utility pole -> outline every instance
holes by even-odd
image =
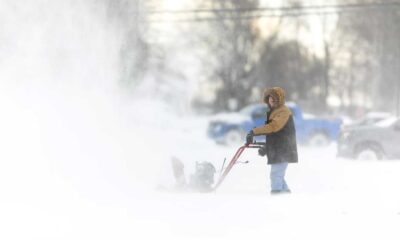
[[[330,78],[329,73],[331,65],[331,59],[329,46],[327,38],[326,27],[326,14],[324,14],[323,17],[323,36],[322,36],[324,51],[324,71],[323,75],[324,85],[324,91],[323,89],[325,99],[324,100],[326,106],[327,98],[328,98],[330,93],[329,92]]]
[[[397,76],[396,97],[396,116],[399,117],[400,117],[400,78],[398,77]],[[399,60],[397,60],[397,64],[398,74],[400,73],[400,65]],[[398,55],[400,51],[398,49]],[[400,55],[399,57],[399,54],[397,58],[399,59]]]
[[[399,117],[400,115],[400,77],[399,79],[400,71],[400,47],[398,43],[397,45],[396,63],[397,71],[396,71],[397,73],[395,79],[397,79],[396,84],[396,88],[395,92],[396,96],[396,106],[395,104],[396,112],[396,116]]]

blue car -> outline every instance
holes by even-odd
[[[269,105],[261,103],[247,106],[238,112],[218,114],[212,118],[209,124],[207,132],[208,136],[213,139],[218,143],[234,146],[240,145],[245,141],[245,137],[248,132],[255,127],[265,124],[267,110]],[[293,114],[296,128],[296,132],[298,143],[316,146],[322,146],[327,145],[338,138],[342,122],[341,119],[332,119],[318,118],[309,114],[303,114],[300,108],[294,103],[291,102],[286,104]],[[258,141],[265,141],[265,136],[257,136],[255,140]]]

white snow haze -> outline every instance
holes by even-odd
[[[336,144],[316,149],[299,145],[299,163],[289,165],[287,179],[292,191],[291,195],[273,196],[269,195],[269,165],[251,149],[244,152],[240,161],[249,160],[249,164],[237,164],[216,193],[175,193],[167,191],[174,183],[170,161],[172,156],[184,161],[187,176],[192,172],[195,161],[211,161],[219,171],[224,157],[230,160],[237,148],[218,145],[206,137],[206,129],[209,117],[188,112],[183,114],[154,96],[137,95],[123,90],[119,82],[121,61],[120,52],[123,42],[123,28],[109,21],[107,17],[106,6],[95,0],[46,0],[26,1],[0,0],[0,239],[72,239],[141,239],[275,239],[399,239],[400,213],[400,161],[395,160],[363,162],[336,157]]]

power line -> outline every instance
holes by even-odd
[[[333,9],[343,9],[366,8],[386,7],[395,6],[400,6],[400,2],[377,2],[373,3],[346,4],[326,5],[315,5],[297,6],[275,7],[267,7],[245,8],[230,8],[208,9],[202,9],[180,10],[169,10],[149,11],[145,11],[142,13],[149,14],[176,14],[199,13],[207,13],[230,12],[246,12],[275,11],[279,11],[283,12],[285,11],[308,10]]]
[[[388,2],[384,3],[376,3],[354,4],[323,5],[296,6],[290,7],[268,8],[239,8],[235,9],[231,8],[219,9],[205,9],[183,10],[176,10],[150,11],[145,13],[152,15],[156,15],[165,14],[169,15],[174,14],[174,15],[195,14],[208,14],[223,13],[224,15],[217,17],[208,17],[204,16],[200,17],[177,19],[170,19],[171,22],[199,22],[227,20],[240,19],[249,20],[259,18],[297,17],[315,15],[325,15],[340,14],[362,10],[368,9],[372,10],[377,9],[386,9],[392,7],[400,7],[400,2]],[[150,20],[147,22],[164,22],[166,19],[159,19],[157,20]],[[240,14],[238,15],[228,15],[228,13],[233,14]],[[249,15],[244,15],[243,13],[251,14]]]
[[[297,13],[275,14],[261,14],[246,16],[226,16],[218,18],[214,17],[205,17],[188,19],[170,20],[173,22],[207,22],[211,21],[232,20],[239,19],[244,20],[248,20],[260,18],[268,18],[289,17],[296,17],[314,15],[335,15],[339,13],[336,11],[326,11],[324,12],[317,12]],[[147,22],[163,22],[166,20],[151,20]]]

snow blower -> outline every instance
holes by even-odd
[[[175,190],[187,191],[204,192],[215,192],[216,190],[222,183],[235,164],[241,163],[245,164],[249,162],[247,161],[242,162],[238,160],[242,153],[246,148],[257,148],[259,155],[264,156],[265,154],[265,143],[255,142],[247,143],[239,148],[229,163],[226,168],[224,168],[226,160],[226,157],[224,160],[220,172],[219,179],[213,187],[214,181],[214,177],[216,173],[216,170],[212,163],[206,161],[200,162],[196,162],[195,168],[195,172],[190,175],[188,183],[186,181],[184,171],[184,166],[182,162],[178,159],[174,157],[171,160],[173,173],[176,181],[175,186]]]

